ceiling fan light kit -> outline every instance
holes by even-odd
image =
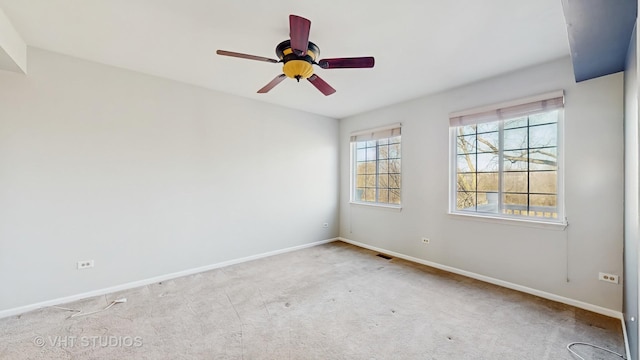
[[[280,60],[280,61],[284,63],[283,68],[283,72],[287,77],[296,79],[299,83],[300,78],[306,79],[313,75],[313,69],[312,65],[314,64],[320,53],[320,49],[313,42],[308,42],[308,47],[305,55],[297,55],[292,49],[290,40],[285,40],[276,47],[276,54]]]
[[[269,83],[257,92],[265,94],[287,77],[298,80],[306,79],[326,96],[333,94],[336,90],[314,73],[313,65],[317,65],[323,69],[346,68],[372,68],[375,62],[373,57],[338,58],[317,60],[320,53],[319,46],[309,41],[310,21],[297,15],[289,15],[290,27],[290,39],[281,42],[276,48],[276,54],[279,60],[258,56],[222,50],[216,50],[218,55],[228,56],[273,63],[283,63],[283,74],[278,75]]]

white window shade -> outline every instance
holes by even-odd
[[[542,94],[524,99],[478,108],[457,112],[450,114],[450,127],[454,127],[478,124],[499,120],[504,120],[517,118],[527,116],[559,109],[564,107],[564,94],[562,90],[550,93]]]
[[[350,139],[351,142],[367,141],[393,137],[401,135],[401,123],[396,123],[398,124],[394,124],[382,127],[360,131],[352,133]]]

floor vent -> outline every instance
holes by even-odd
[[[392,257],[384,254],[377,254],[377,256],[382,258],[385,259],[389,260],[393,258]]]

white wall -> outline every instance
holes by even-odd
[[[2,9],[0,9],[0,70],[5,70],[26,73],[27,69],[27,46],[13,26]]]
[[[338,124],[336,120],[226,95],[192,86],[29,48],[29,76],[0,71],[0,311],[157,276],[331,238],[338,235]],[[95,269],[75,270],[77,260],[95,259]],[[324,222],[331,224],[328,229],[321,228]]]
[[[638,245],[640,233],[640,196],[639,192],[640,182],[639,161],[640,143],[639,139],[638,78],[638,49],[637,26],[632,34],[629,46],[624,74],[625,116],[624,128],[625,138],[625,191],[624,195],[625,201],[624,226],[624,276],[625,274],[623,308],[625,324],[628,337],[631,359],[638,359],[639,346],[638,337],[638,317],[639,313],[638,302],[639,292],[638,279]]]
[[[340,235],[347,239],[492,278],[620,312],[622,308],[622,286],[598,281],[598,271],[622,275],[623,223],[623,77],[620,73],[576,84],[569,57],[484,81],[345,119],[340,123],[340,225]],[[448,113],[551,91],[564,88],[566,95],[565,120],[565,163],[566,213],[570,225],[567,231],[479,221],[448,214],[449,162],[449,142]],[[349,134],[353,131],[379,126],[402,121],[403,209],[399,211],[349,204]],[[432,243],[425,247],[420,241],[421,236],[429,237]],[[567,282],[567,236],[569,249],[568,264],[570,282]]]

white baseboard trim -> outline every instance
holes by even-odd
[[[296,246],[231,260],[163,275],[96,290],[27,305],[0,311],[0,319],[7,317],[22,314],[34,310],[46,307],[53,306],[88,298],[130,289],[151,284],[186,276],[211,270],[281,254],[321,245],[339,240],[339,238],[334,238]]]
[[[550,300],[566,304],[614,318],[619,319],[623,319],[623,315],[621,312],[558,295],[535,289],[513,283],[448,266],[403,254],[340,237],[339,236],[338,240],[360,247],[378,252],[383,253],[412,262],[421,264],[449,272],[461,275],[478,280],[496,285],[530,294]]]

